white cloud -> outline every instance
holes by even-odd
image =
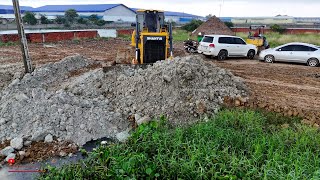
[[[188,13],[205,16],[205,15],[212,14],[219,16],[221,5],[221,16],[227,17],[230,16],[234,17],[253,16],[274,16],[278,14],[284,14],[298,17],[304,16],[315,17],[319,16],[318,9],[320,9],[320,1],[316,0],[306,0],[302,1],[292,0],[163,0],[159,1],[143,0],[96,0],[92,1],[84,0],[20,0],[20,5],[32,6],[35,7],[52,4],[101,4],[122,3],[129,7],[140,8],[160,9],[170,11],[176,11]],[[1,0],[1,4],[11,4],[12,0]]]

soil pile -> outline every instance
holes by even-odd
[[[225,25],[225,23],[220,20],[220,19],[215,16],[213,16],[201,25],[193,32],[192,33],[193,36],[197,36],[201,31],[202,35],[210,35],[214,34],[219,35],[235,35],[235,34],[229,27]]]
[[[123,65],[106,68],[98,68],[91,71],[92,67],[99,67],[99,62],[88,60],[80,56],[67,57],[59,62],[45,65],[37,69],[31,74],[25,75],[21,80],[16,79],[0,93],[0,140],[4,141],[20,137],[27,141],[35,141],[44,140],[46,136],[51,135],[62,140],[74,142],[81,146],[89,141],[105,137],[114,138],[122,132],[127,130],[131,126],[128,117],[135,117],[135,121],[145,120],[158,117],[162,115],[166,116],[171,123],[178,125],[191,123],[215,114],[219,109],[225,97],[247,97],[248,91],[242,80],[228,71],[206,62],[199,56],[178,57],[171,61],[159,61],[152,66],[144,67]]]

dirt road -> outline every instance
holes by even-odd
[[[308,119],[312,125],[315,122],[320,123],[320,68],[312,68],[301,65],[295,65],[279,63],[267,64],[256,60],[236,59],[232,59],[221,62],[212,61],[219,66],[230,70],[235,74],[245,79],[252,92],[252,99],[254,99],[252,106],[257,106],[272,111],[280,112],[290,116],[295,115],[299,115]],[[111,61],[115,60],[118,49],[128,46],[130,42],[119,39],[110,39],[108,40],[97,40],[75,41],[61,42],[47,45],[39,44],[30,44],[29,47],[31,56],[34,64],[38,66],[45,63],[58,61],[67,56],[79,54],[95,60],[107,61]],[[19,46],[11,46],[9,47],[0,47],[0,89],[4,86],[8,84],[18,70],[23,71],[20,54]],[[175,54],[181,56],[185,55],[182,43],[175,43]]]
[[[214,63],[221,67],[231,70],[234,74],[243,78],[247,83],[251,90],[252,96],[251,98],[254,99],[256,106],[270,110],[283,113],[289,116],[300,115],[308,119],[312,125],[315,122],[320,123],[320,68],[313,68],[302,65],[297,65],[278,63],[269,64],[255,60],[238,60],[232,59],[221,62],[215,60]]]

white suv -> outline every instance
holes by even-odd
[[[257,52],[257,48],[255,45],[247,44],[246,43],[242,38],[234,36],[220,35],[205,35],[200,43],[198,47],[198,52],[207,56],[211,56],[218,57],[218,60],[224,60],[228,58],[226,57],[247,57],[252,60],[255,56]]]

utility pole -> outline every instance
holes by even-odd
[[[19,1],[17,0],[12,0],[15,14],[15,18],[17,26],[19,38],[20,38],[22,55],[23,57],[23,61],[26,73],[30,73],[33,71],[31,59],[29,55],[29,51],[27,43],[27,41],[25,33],[21,16],[20,6],[19,5]]]
[[[219,17],[220,19],[221,15],[222,7],[224,4],[224,0],[222,0],[221,4],[220,4]]]

